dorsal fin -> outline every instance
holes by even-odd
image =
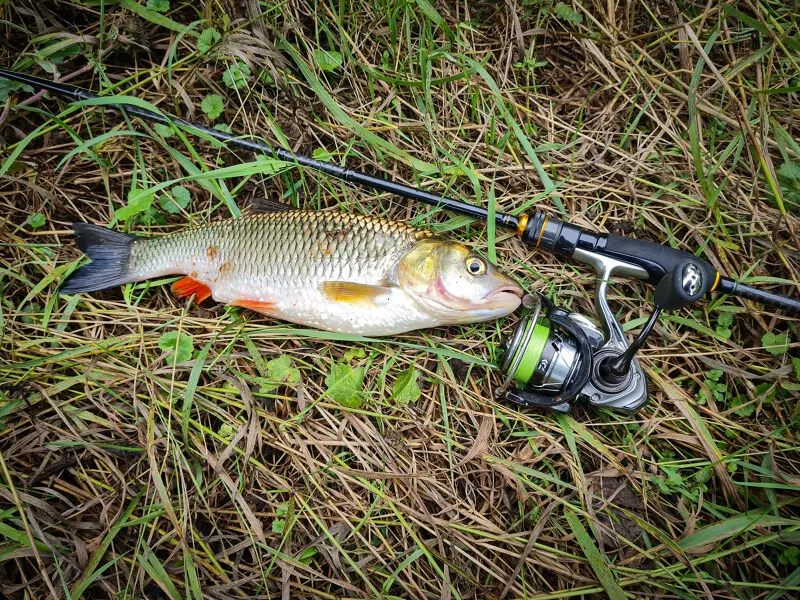
[[[295,210],[291,205],[281,203],[271,199],[265,198],[254,198],[251,202],[250,208],[252,213],[265,213]]]

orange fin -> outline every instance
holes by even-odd
[[[229,303],[229,306],[236,306],[246,308],[260,313],[269,315],[271,310],[275,310],[276,304],[272,302],[240,299]]]
[[[172,290],[177,296],[182,298],[190,296],[194,294],[196,303],[199,304],[213,295],[211,289],[205,284],[191,277],[185,277],[175,282],[172,286]]]
[[[391,288],[382,286],[339,281],[325,281],[320,284],[320,291],[330,300],[351,304],[365,304],[380,305],[386,302],[388,296],[391,292]]]

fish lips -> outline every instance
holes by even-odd
[[[494,289],[484,296],[479,306],[481,310],[506,310],[510,313],[518,308],[522,301],[524,290],[518,284],[511,284]]]

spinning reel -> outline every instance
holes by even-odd
[[[661,311],[677,309],[700,298],[708,289],[702,262],[687,258],[677,261],[671,272],[662,278],[656,289],[654,312],[633,343],[629,345],[621,327],[609,307],[607,296],[609,278],[615,272],[647,279],[647,273],[635,265],[587,252],[582,252],[583,261],[593,264],[599,277],[596,301],[600,324],[582,315],[556,307],[550,300],[541,295],[526,297],[526,304],[533,310],[518,322],[513,331],[501,344],[502,356],[498,366],[506,378],[495,394],[523,406],[539,408],[566,414],[576,403],[587,407],[616,409],[625,412],[635,412],[644,406],[648,398],[647,379],[635,355],[651,331]]]

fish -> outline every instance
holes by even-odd
[[[473,323],[500,318],[512,313],[520,305],[524,290],[514,279],[464,245],[407,224],[373,216],[311,210],[283,209],[285,205],[268,202],[266,210],[235,218],[209,222],[159,236],[143,237],[84,222],[73,223],[77,246],[92,260],[71,273],[58,290],[63,294],[91,292],[158,277],[181,275],[171,288],[178,297],[193,297],[198,305],[209,297],[218,302],[245,308],[267,316],[321,330],[365,336],[388,336],[431,327]]]

